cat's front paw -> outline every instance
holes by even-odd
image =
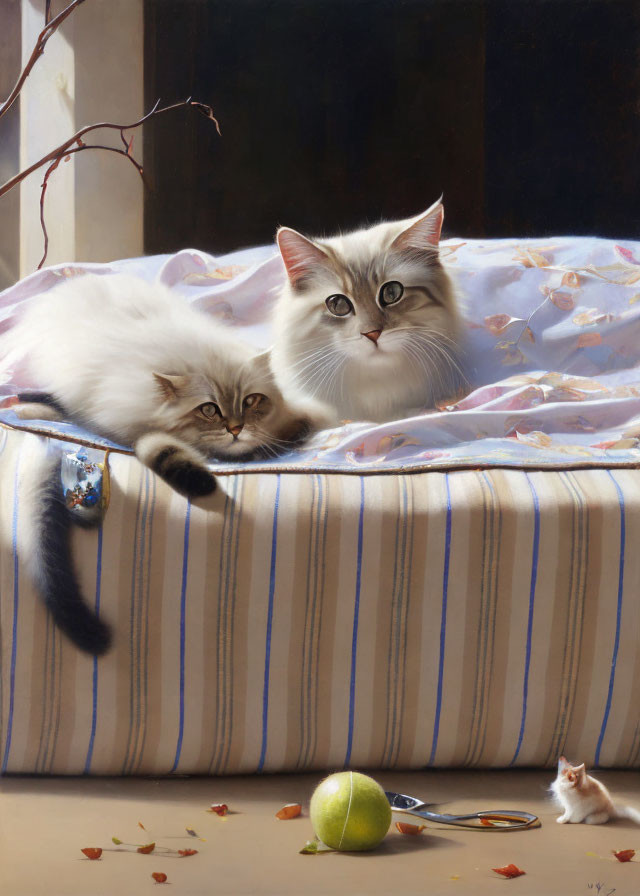
[[[149,433],[137,440],[135,447],[138,458],[179,493],[189,498],[204,497],[214,492],[217,484],[215,476],[206,468],[204,459],[200,454],[188,445],[164,433]]]
[[[565,814],[561,815],[563,816],[559,816],[556,820],[557,823],[561,824],[568,823],[569,821],[569,817]]]
[[[189,498],[195,498],[204,497],[213,493],[216,489],[217,483],[214,475],[204,468],[189,463],[175,467],[163,478],[177,491]]]

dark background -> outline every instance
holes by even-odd
[[[447,234],[476,237],[588,234],[640,238],[640,3],[635,0],[145,0],[146,107],[159,96],[166,102],[190,96],[212,105],[222,127],[222,138],[202,116],[186,111],[158,119],[145,129],[145,168],[154,186],[145,200],[145,252],[170,251],[188,245],[217,252],[271,241],[279,223],[313,234],[330,233],[386,218],[398,218],[421,212],[444,192]]]

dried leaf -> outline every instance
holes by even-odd
[[[613,316],[602,311],[598,308],[590,308],[585,311],[580,313],[573,318],[573,323],[577,326],[588,326],[593,324],[604,323],[608,322],[613,319]]]
[[[292,803],[291,804],[287,804],[276,813],[276,818],[283,820],[288,820],[300,816],[302,809],[301,803]]]
[[[617,860],[622,863],[630,862],[635,855],[635,850],[630,849],[616,851],[612,849],[612,851]]]
[[[520,338],[526,342],[535,343],[535,337],[531,329],[528,325],[522,333]]]
[[[601,333],[595,332],[582,333],[578,338],[577,344],[579,348],[596,346],[602,344],[602,338]]]
[[[155,842],[153,842],[137,848],[137,852],[143,854],[149,854],[153,852],[155,848]]]
[[[411,835],[418,835],[425,829],[426,825],[416,825],[408,823],[397,821],[396,826],[397,830],[402,834]]]
[[[512,323],[517,322],[523,322],[524,319],[511,316],[505,313],[488,316],[484,318],[484,324],[493,334],[497,335],[504,331],[504,329]]]
[[[624,247],[617,245],[614,246],[614,251],[629,264],[639,265],[639,263],[634,256],[632,251]]]
[[[183,857],[189,857],[194,855],[198,853],[198,850],[192,849],[181,849],[179,850],[178,851],[179,855]]]
[[[552,438],[543,432],[534,430],[527,433],[516,431],[516,437],[519,441],[537,448],[548,448],[552,446]]]
[[[122,843],[122,841],[118,838],[114,836],[114,837],[111,838],[113,843],[116,845],[121,845]]]
[[[152,872],[151,877],[158,883],[165,883],[167,880],[167,874],[160,872]]]
[[[314,854],[318,852],[318,844],[316,840],[311,840],[306,842],[305,846],[300,850],[300,854]]]
[[[542,254],[531,249],[527,249],[527,253],[532,262],[535,267],[547,267],[549,264],[549,260]]]
[[[141,829],[146,831],[146,829],[144,825],[140,822],[138,822],[138,825]]]
[[[561,286],[567,286],[573,288],[578,288],[580,285],[580,279],[577,273],[571,271],[567,271],[563,276],[561,282]]]
[[[227,804],[212,804],[209,810],[206,810],[216,814],[221,817],[226,815],[228,812],[228,808]]]
[[[198,838],[198,834],[195,831],[195,830],[189,828],[185,828],[186,832],[191,836],[197,838]]]
[[[517,877],[525,874],[525,872],[517,867],[515,864],[512,863],[508,865],[501,868],[493,868],[492,870],[497,873],[509,879]]]
[[[95,847],[93,848],[84,848],[80,850],[87,858],[91,860],[96,860],[101,858],[102,852],[102,848]]]
[[[575,303],[572,297],[568,293],[552,291],[549,297],[552,303],[561,310],[566,311],[574,310]]]

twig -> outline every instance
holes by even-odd
[[[71,155],[85,150],[98,149],[116,153],[125,156],[135,167],[144,183],[143,167],[138,163],[128,151],[126,152],[117,148],[104,145],[92,144],[83,144],[79,146],[69,150],[64,157],[60,156],[53,161],[48,168],[45,174],[41,188],[40,205],[40,222],[44,240],[44,246],[43,255],[37,267],[37,271],[41,269],[47,257],[49,240],[44,215],[44,201],[50,175],[54,172],[62,160],[67,161]],[[133,137],[130,143],[129,146],[133,143]]]
[[[192,107],[215,123],[218,134],[220,134],[219,124],[210,106],[194,101],[190,96],[187,100],[159,109],[160,100],[156,101],[152,109],[137,121],[130,124],[120,124],[108,122],[102,122],[82,128],[74,135],[47,155],[6,182],[0,189],[0,197],[36,170],[48,163],[41,187],[40,204],[40,222],[44,240],[43,255],[36,269],[41,270],[47,257],[49,240],[44,215],[44,204],[49,178],[63,159],[67,159],[73,154],[91,149],[99,149],[121,155],[127,158],[136,169],[144,182],[143,166],[132,156],[134,134],[128,141],[124,132],[139,127],[154,116],[183,107]],[[100,129],[114,129],[119,131],[122,143],[125,149],[121,149],[101,144],[85,144],[82,137],[89,133]]]
[[[0,119],[7,113],[18,97],[26,79],[39,58],[44,52],[47,42],[65,20],[84,0],[73,0],[70,4],[49,22],[50,4],[46,5],[45,27],[38,36],[35,46],[29,59],[18,78],[16,83],[8,98],[0,107]]]
[[[59,157],[63,157],[69,153],[70,148],[89,132],[100,129],[114,129],[119,131],[124,142],[123,132],[140,126],[153,117],[182,107],[192,107],[214,122],[218,134],[220,134],[220,127],[211,107],[188,98],[189,99],[159,109],[159,99],[150,111],[140,119],[130,124],[120,124],[108,122],[102,122],[87,126],[81,129],[68,139],[39,160],[4,183],[0,188],[0,197],[39,168]]]

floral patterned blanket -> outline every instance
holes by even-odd
[[[384,472],[490,466],[546,468],[637,465],[640,461],[640,243],[576,237],[537,240],[448,240],[441,244],[443,260],[456,279],[463,298],[470,390],[464,397],[454,396],[440,409],[383,425],[348,420],[339,428],[319,434],[307,447],[269,462],[215,465],[219,470],[296,469],[363,472]],[[8,328],[31,296],[54,286],[60,279],[93,271],[105,274],[125,270],[151,280],[157,278],[204,309],[239,328],[246,340],[263,347],[270,344],[269,312],[285,273],[272,245],[217,257],[195,250],[104,264],[60,265],[35,273],[0,294],[0,330]],[[17,420],[11,409],[13,394],[30,386],[19,366],[9,370],[0,358],[0,422],[103,447],[121,447],[71,425]]]

